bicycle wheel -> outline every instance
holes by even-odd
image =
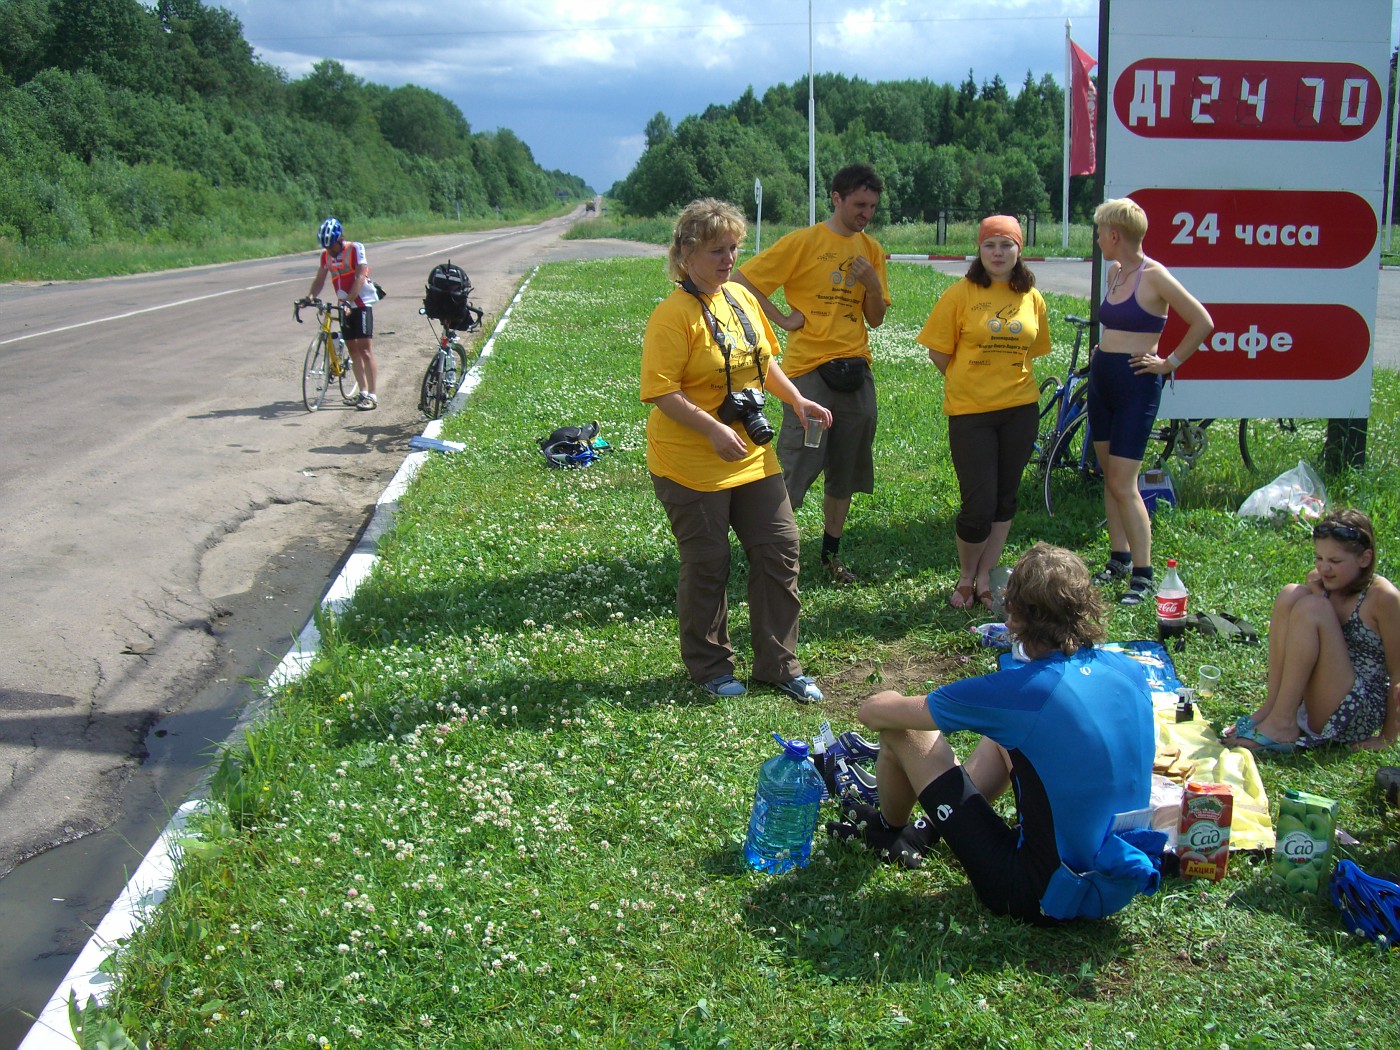
[[[304,404],[308,411],[316,412],[322,404],[329,382],[329,364],[327,352],[327,338],[324,332],[318,332],[311,340],[306,353],[303,377],[303,396]]]
[[[1049,455],[1057,433],[1055,429],[1063,384],[1056,376],[1047,376],[1039,385],[1037,436],[1031,461],[1039,471],[1044,471],[1049,461]]]
[[[1043,481],[1044,500],[1047,513],[1054,517],[1056,506],[1083,497],[1091,482],[1100,477],[1100,471],[1090,442],[1087,416],[1080,399],[1076,397],[1077,412],[1058,436],[1049,455]]]
[[[443,356],[440,352],[432,358],[425,372],[420,393],[420,411],[429,419],[441,418],[447,402],[442,365]]]
[[[1280,418],[1276,419],[1240,419],[1238,431],[1238,445],[1244,465],[1251,473],[1263,469],[1276,473],[1301,459],[1315,461],[1322,453],[1326,438],[1327,420],[1319,419]]]
[[[343,341],[337,341],[336,350],[340,371],[338,378],[341,395],[345,404],[352,404],[357,402],[360,393],[348,352]]]
[[[444,378],[445,401],[450,403],[462,385],[467,369],[465,349],[461,343],[454,340],[450,345],[446,366],[447,370]]]

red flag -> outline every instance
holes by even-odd
[[[1071,124],[1069,170],[1072,175],[1093,174],[1096,166],[1097,88],[1090,74],[1098,62],[1071,40],[1072,57],[1071,64]]]

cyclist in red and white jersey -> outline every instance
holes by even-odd
[[[342,324],[341,331],[351,358],[352,367],[360,392],[356,407],[364,411],[377,408],[377,366],[372,352],[373,320],[372,304],[378,300],[375,284],[370,280],[366,252],[363,243],[344,241],[342,225],[337,218],[329,217],[319,226],[318,239],[323,248],[317,273],[309,293],[311,298],[317,298],[329,275],[339,300],[351,307]]]

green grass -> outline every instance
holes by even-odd
[[[31,249],[0,237],[0,281],[73,280],[130,274],[307,252],[316,248],[315,229],[310,227],[268,236],[212,239],[198,242],[108,242],[81,248],[64,247]],[[577,202],[533,212],[510,210],[489,218],[472,218],[456,221],[432,215],[365,218],[349,224],[348,234],[361,241],[368,242],[439,233],[452,233],[534,223],[569,211]]]
[[[842,552],[869,583],[846,591],[821,586],[812,555],[820,530],[819,500],[798,513],[804,540],[802,659],[829,699],[804,708],[762,690],[734,700],[707,699],[685,680],[676,649],[674,542],[648,482],[636,372],[646,315],[669,288],[656,259],[546,265],[531,282],[464,412],[447,420],[444,437],[468,442],[467,452],[431,459],[404,496],[377,569],[340,617],[321,616],[326,645],[308,677],[274,697],[268,721],[221,759],[214,799],[168,896],[120,956],[112,1014],[160,1047],[329,1046],[887,1047],[1390,1046],[1400,1001],[1396,956],[1345,934],[1331,905],[1272,893],[1265,858],[1236,854],[1222,884],[1173,880],[1108,921],[1043,932],[986,914],[946,851],[917,872],[895,871],[818,839],[810,867],[775,878],[749,872],[738,855],[759,764],[773,751],[769,731],[809,737],[824,718],[845,729],[865,695],[883,686],[912,691],[992,666],[944,595],[956,579],[952,524],[956,494],[940,408],[941,381],[913,340],[946,277],[912,265],[890,267],[895,310],[873,339],[881,403],[876,494],[856,499]],[[1158,560],[1176,554],[1198,610],[1233,610],[1264,627],[1272,594],[1312,564],[1307,533],[1237,519],[1231,512],[1265,477],[1245,473],[1232,440],[1213,443],[1180,485],[1181,507],[1156,518]],[[1396,871],[1395,821],[1379,813],[1369,782],[1383,756],[1339,751],[1261,764],[1272,800],[1293,785],[1338,798],[1364,867]],[[1396,374],[1378,371],[1368,470],[1331,479],[1333,503],[1367,506],[1389,551],[1396,533]],[[1040,538],[1103,557],[1100,493],[1087,491],[1050,519],[1028,474],[1007,558]],[[1176,666],[1189,679],[1203,661],[1223,667],[1225,685],[1205,714],[1222,725],[1262,696],[1265,651],[1193,637]],[[546,470],[534,442],[558,425],[596,418],[615,450],[584,471]],[[1113,637],[1151,637],[1151,609],[1115,609]],[[743,555],[736,551],[731,631],[746,650]],[[1049,295],[1059,360],[1068,352],[1064,316],[1084,303]]]
[[[939,244],[937,226],[925,223],[873,224],[868,231],[890,254],[915,254],[968,255],[975,254],[977,223],[949,223],[944,234],[944,242]],[[674,217],[640,217],[627,214],[620,208],[611,205],[597,218],[581,220],[565,235],[567,239],[617,238],[664,245],[668,243],[674,228]],[[1027,247],[1026,254],[1078,258],[1087,257],[1092,250],[1092,228],[1086,224],[1072,224],[1069,248],[1062,248],[1061,223],[1043,221],[1039,224],[1037,243]],[[764,222],[762,229],[762,244],[771,244],[795,227]],[[746,246],[750,251],[754,247],[756,230],[750,228]]]

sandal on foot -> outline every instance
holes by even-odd
[[[1222,743],[1227,741],[1255,729],[1258,724],[1248,715],[1240,715],[1233,724],[1221,734]]]
[[[1120,604],[1126,606],[1136,606],[1141,604],[1154,596],[1156,592],[1156,584],[1152,578],[1136,576],[1131,579],[1128,591],[1120,598]]]
[[[1260,732],[1254,724],[1245,729],[1240,729],[1237,723],[1237,731],[1234,738],[1237,742],[1229,746],[1243,748],[1257,754],[1263,752],[1292,755],[1298,750],[1298,741],[1277,741]]]
[[[853,585],[859,582],[858,578],[855,573],[848,568],[841,559],[834,555],[824,559],[822,563],[825,568],[829,578],[834,585],[843,587]]]
[[[975,603],[975,589],[973,583],[959,583],[950,594],[949,599],[950,606],[956,609],[966,610],[973,607]]]
[[[977,593],[976,597],[978,602],[989,611],[995,611],[995,600],[991,590],[984,590]]]
[[[1094,583],[1101,585],[1109,585],[1126,579],[1130,573],[1130,564],[1110,559],[1101,570],[1092,577]]]
[[[746,692],[746,687],[730,673],[700,684],[701,689],[710,695],[720,697],[734,697],[742,695]]]

